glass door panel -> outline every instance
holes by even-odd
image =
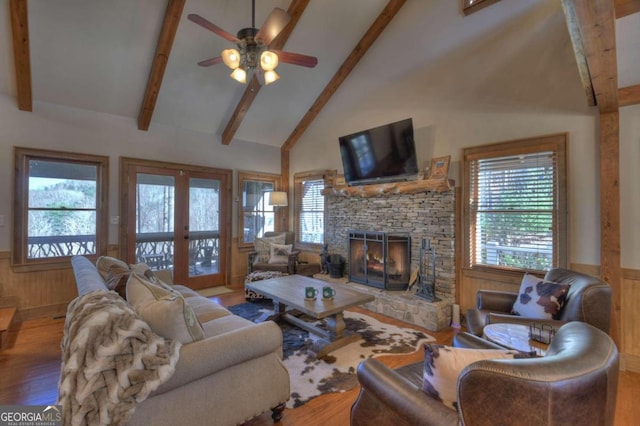
[[[136,178],[135,255],[136,263],[144,262],[150,266],[152,270],[167,269],[173,270],[175,261],[175,246],[174,242],[175,228],[175,210],[176,178],[173,176],[144,173],[137,173]]]
[[[189,180],[189,222],[188,226],[189,234],[189,268],[188,273],[190,278],[206,275],[215,275],[220,273],[220,180],[192,177]]]

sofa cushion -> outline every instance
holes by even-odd
[[[468,365],[477,361],[489,359],[531,358],[536,355],[513,350],[460,348],[434,344],[424,344],[424,354],[423,391],[450,408],[457,409],[457,393],[456,395],[458,377],[463,369]]]
[[[567,293],[570,287],[569,285],[555,283],[542,279],[530,274],[525,274],[520,287],[517,298],[512,309],[514,314],[530,318],[545,319],[557,319],[565,301]]]
[[[292,250],[292,245],[287,245],[271,243],[270,246],[270,256],[268,262],[270,264],[284,263],[288,263],[288,259],[290,254]]]
[[[184,344],[203,339],[205,334],[194,312],[179,292],[158,285],[138,273],[131,273],[126,288],[127,299],[137,312],[149,325],[155,333],[165,338],[177,340]]]
[[[206,338],[208,338],[226,333],[232,331],[243,328],[251,327],[256,324],[251,321],[236,315],[229,315],[207,321],[202,324]]]
[[[268,237],[256,238],[254,242],[254,248],[257,253],[254,260],[254,264],[264,263],[268,263],[270,256],[270,244],[284,244],[286,236],[284,233],[276,236]]]
[[[199,295],[186,298],[186,302],[193,311],[201,324],[203,324],[208,321],[225,316],[231,315],[230,311],[205,297]]]
[[[96,268],[104,280],[106,280],[110,269],[112,265],[116,265],[123,269],[129,269],[129,265],[125,262],[119,259],[113,257],[107,256],[102,256],[97,259],[96,264]]]

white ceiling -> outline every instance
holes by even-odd
[[[458,0],[408,0],[394,19],[322,112],[326,115],[341,102],[353,102],[354,98],[367,99],[360,108],[375,110],[429,105],[456,108],[490,107],[507,109],[515,103],[535,109],[569,109],[586,106],[580,83],[559,0],[502,1],[466,17],[460,14]],[[159,0],[32,0],[28,2],[33,100],[107,113],[137,119],[144,93],[167,3]],[[312,69],[286,64],[279,65],[280,81],[261,90],[234,138],[280,147],[385,5],[388,0],[312,0],[283,50],[318,56],[318,66]],[[151,122],[208,133],[217,141],[246,87],[228,78],[230,70],[222,64],[205,68],[196,65],[198,61],[216,56],[232,44],[186,19],[188,13],[197,13],[233,34],[251,23],[250,0],[187,0]],[[620,19],[616,23],[620,88],[640,83],[640,13]],[[4,36],[0,38],[0,92],[16,96],[8,0],[0,0],[0,20]],[[287,10],[290,0],[256,0],[256,26],[260,26],[274,6]]]

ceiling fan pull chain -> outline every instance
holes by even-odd
[[[255,0],[252,0],[252,28],[256,28],[255,23]]]

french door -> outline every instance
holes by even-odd
[[[232,171],[152,162],[122,158],[124,190],[121,231],[126,234],[121,235],[121,244],[125,249],[124,257],[131,263],[145,262],[153,269],[171,269],[175,283],[186,285],[194,289],[200,289],[227,284],[230,218],[231,207],[230,186]]]

